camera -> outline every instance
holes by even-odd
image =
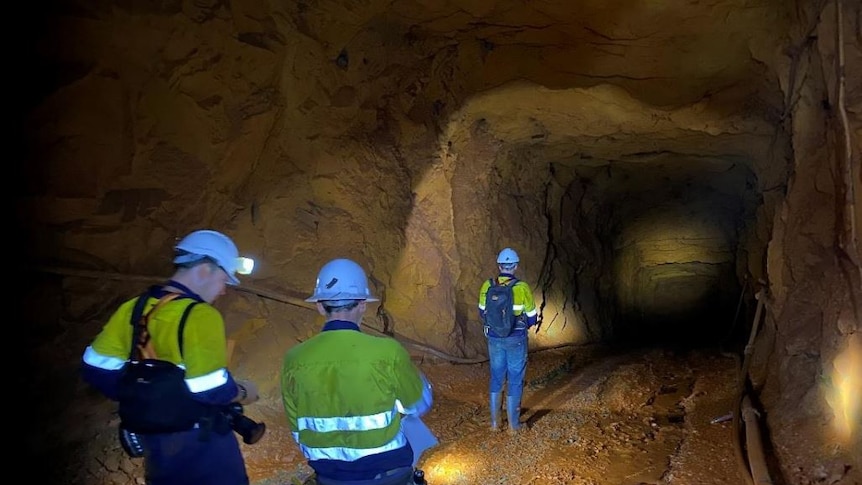
[[[224,408],[222,413],[233,431],[242,436],[244,443],[249,444],[257,443],[264,435],[266,428],[265,423],[258,423],[244,415],[243,405],[237,403],[232,403]]]

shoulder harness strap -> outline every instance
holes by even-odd
[[[155,358],[154,353],[149,345],[150,338],[147,327],[150,317],[157,310],[168,302],[184,296],[178,293],[170,293],[161,298],[146,314],[142,312],[151,295],[149,290],[139,296],[134,307],[130,323],[134,326],[132,343],[132,347],[129,358],[147,358],[145,349],[149,349],[150,357]],[[184,309],[178,328],[178,340],[180,355],[183,356],[183,334],[187,319],[191,310],[200,301],[194,300]]]
[[[181,358],[183,355],[183,347],[184,349],[183,334],[185,325],[192,308],[200,302],[194,301],[187,306],[181,318],[180,323],[178,329],[178,338],[180,354]]]

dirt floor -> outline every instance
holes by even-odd
[[[616,485],[669,484],[702,485],[744,483],[739,476],[732,437],[732,422],[720,420],[730,412],[737,377],[735,359],[706,351],[681,353],[659,350],[616,352],[595,348],[572,347],[532,353],[529,360],[521,420],[527,427],[513,435],[504,429],[495,433],[489,429],[488,404],[488,363],[464,365],[424,361],[419,364],[435,387],[435,406],[424,419],[441,443],[425,453],[420,463],[429,485],[484,484],[538,485],[543,484]],[[255,415],[271,423],[262,442],[244,448],[253,485],[301,484],[310,473],[275,409]]]

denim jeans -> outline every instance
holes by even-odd
[[[490,363],[490,393],[501,392],[505,381],[507,385],[507,396],[516,397],[520,400],[523,388],[527,358],[528,339],[526,334],[517,334],[505,338],[487,337]]]

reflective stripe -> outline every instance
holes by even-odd
[[[297,419],[297,423],[298,431],[305,430],[309,430],[321,433],[335,431],[360,431],[385,428],[392,423],[396,410],[392,410],[371,415],[361,416],[321,418],[313,418],[303,417]]]
[[[128,359],[121,359],[113,357],[107,357],[97,352],[92,346],[88,346],[85,350],[83,357],[84,362],[92,366],[111,371],[120,370],[128,361]],[[181,364],[176,365],[185,371],[185,366]]]
[[[374,455],[404,447],[407,443],[406,437],[400,430],[395,437],[390,442],[379,447],[358,449],[343,447],[312,448],[300,443],[299,446],[303,454],[310,460],[316,460],[325,459],[345,461],[354,461],[367,456]],[[299,437],[298,433],[293,432],[294,438],[299,444]]]
[[[93,349],[92,346],[88,346],[85,350],[83,357],[83,361],[88,365],[102,369],[112,371],[120,370],[126,364],[126,359],[121,359],[113,357],[104,356]]]
[[[485,304],[480,304],[479,307],[480,310],[484,311],[486,307]]]
[[[198,393],[208,391],[225,384],[228,380],[228,371],[224,368],[220,368],[215,371],[205,375],[189,379],[185,379],[187,386],[192,393]]]
[[[526,312],[527,316],[531,317],[537,315],[538,312],[537,309],[534,308],[533,310]]]

